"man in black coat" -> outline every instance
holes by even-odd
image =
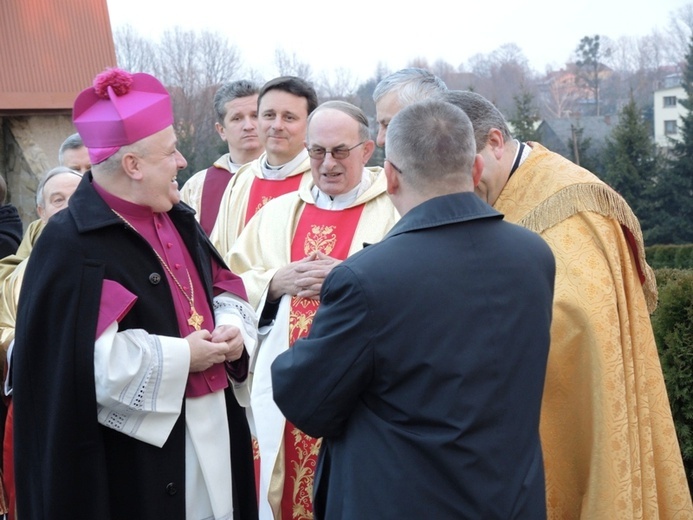
[[[476,155],[471,122],[460,109],[444,102],[430,101],[407,107],[392,119],[387,133],[385,170],[390,195],[402,218],[380,243],[371,245],[334,268],[322,287],[320,306],[308,337],[277,358],[272,368],[275,401],[287,418],[309,435],[323,437],[314,490],[315,519],[540,519],[546,517],[543,467],[538,427],[549,341],[555,263],[549,248],[538,235],[503,221],[501,216],[472,192],[483,168],[483,159]]]
[[[156,77],[112,69],[98,76],[93,87],[82,92],[75,102],[74,122],[89,149],[93,170],[84,175],[67,208],[50,219],[30,256],[20,297],[12,368],[17,509],[21,519],[177,520],[228,519],[257,519],[251,446],[247,421],[233,394],[242,387],[248,372],[248,356],[244,346],[255,341],[256,323],[241,281],[227,269],[186,205],[180,203],[175,175],[187,164],[177,148],[170,97]]]
[[[23,226],[16,207],[10,204],[5,204],[7,189],[6,183],[4,178],[0,175],[0,259],[15,253],[21,241],[23,233]]]

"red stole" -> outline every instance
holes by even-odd
[[[248,203],[245,219],[245,224],[270,200],[284,194],[298,190],[303,174],[301,173],[280,180],[264,179],[255,177],[252,182],[249,194]]]
[[[202,191],[199,211],[200,213],[200,223],[207,235],[210,235],[216,221],[222,197],[227,186],[233,176],[230,171],[212,165],[206,172]]]
[[[291,261],[297,261],[316,251],[341,260],[346,260],[365,204],[343,210],[333,211],[320,209],[311,204],[306,204],[296,229],[292,243]],[[285,476],[281,507],[283,519],[313,519],[312,502],[313,479],[321,440],[305,435],[287,420],[284,435],[285,457]],[[289,345],[292,346],[296,340],[307,335],[319,304],[318,300],[300,298],[293,296],[291,304],[289,330]]]

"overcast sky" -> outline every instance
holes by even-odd
[[[506,43],[515,43],[521,48],[534,71],[541,72],[549,65],[558,69],[569,59],[583,36],[598,34],[614,39],[624,36],[640,37],[650,34],[653,29],[666,29],[671,15],[691,0],[585,0],[577,1],[537,0],[530,2],[499,0],[494,2],[426,0],[415,2],[387,2],[375,0],[353,0],[340,3],[311,0],[288,2],[276,0],[250,1],[193,0],[182,3],[169,0],[107,0],[113,30],[130,23],[142,36],[156,39],[163,30],[177,26],[187,29],[208,30],[225,34],[238,48],[245,67],[255,69],[268,80],[275,74],[274,53],[278,47],[310,64],[316,73],[331,72],[341,68],[349,69],[360,81],[372,76],[379,62],[385,63],[390,70],[400,69],[415,57],[424,57],[431,63],[440,58],[456,66],[478,53],[487,54]]]

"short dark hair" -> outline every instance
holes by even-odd
[[[234,99],[252,96],[258,94],[259,90],[258,86],[252,82],[247,80],[240,80],[222,84],[216,92],[213,101],[214,107],[218,122],[222,124],[227,113],[226,104]]]
[[[278,90],[286,92],[296,96],[306,98],[308,115],[312,113],[318,105],[318,99],[316,91],[310,83],[303,79],[295,76],[282,76],[273,79],[264,84],[260,90],[258,98],[258,108],[264,95],[271,90]]]

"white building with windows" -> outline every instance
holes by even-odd
[[[671,138],[678,140],[681,139],[680,128],[682,118],[686,113],[686,109],[678,102],[682,99],[686,99],[686,95],[685,91],[681,85],[681,77],[677,75],[666,79],[664,88],[654,91],[654,133],[655,141],[658,146],[666,148],[671,147]]]

